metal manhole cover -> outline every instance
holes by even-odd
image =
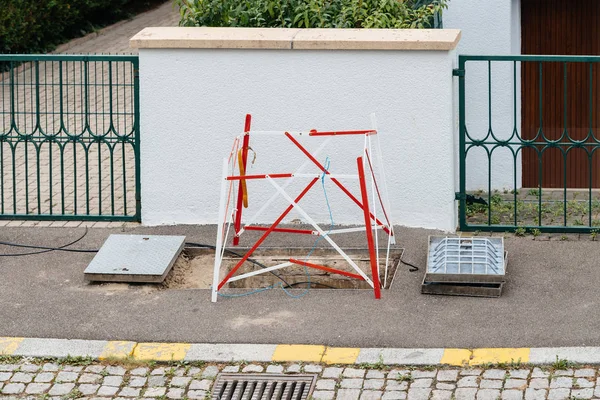
[[[235,374],[219,374],[216,379],[213,389],[212,396],[212,400],[307,400],[313,389],[318,375],[251,374]]]

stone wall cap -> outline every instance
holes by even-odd
[[[408,50],[447,51],[455,49],[460,39],[461,31],[456,29],[299,29],[277,28],[231,28],[209,27],[148,27],[137,34],[129,41],[132,48],[170,48],[225,49],[266,49],[309,50]]]

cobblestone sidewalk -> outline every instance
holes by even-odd
[[[312,398],[324,400],[490,400],[548,400],[600,398],[600,381],[597,368],[570,368],[564,369],[519,367],[515,369],[493,368],[423,368],[417,369],[370,366],[371,368],[324,366],[313,364],[251,364],[209,365],[197,364],[157,365],[152,363],[132,365],[109,365],[81,360],[72,363],[23,360],[0,361],[0,399],[24,398],[65,400],[82,398],[105,399],[208,399],[214,379],[219,372],[268,373],[306,373],[319,375]]]

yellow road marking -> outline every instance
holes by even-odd
[[[191,345],[186,343],[139,343],[135,348],[133,354],[133,358],[140,360],[173,361],[178,361],[183,360]]]
[[[24,339],[19,337],[0,337],[0,355],[11,355],[15,352],[19,345]]]
[[[101,360],[109,358],[126,358],[132,355],[135,347],[137,343],[128,341],[109,341],[104,348],[99,358]]]
[[[459,366],[465,365],[469,363],[471,355],[471,351],[466,349],[445,349],[440,363],[448,365]]]
[[[320,362],[322,359],[325,352],[325,346],[315,345],[278,345],[275,350],[272,357],[272,361],[276,362],[293,361]]]
[[[503,363],[516,362],[525,363],[529,362],[530,348],[482,348],[473,350],[473,354],[469,365],[477,365],[489,363],[495,364],[496,363]]]
[[[324,355],[321,361],[328,364],[354,364],[360,352],[360,348],[339,348],[327,347]]]

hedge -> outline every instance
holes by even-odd
[[[447,0],[285,0],[175,0],[179,6],[181,15],[180,26],[212,26],[257,27],[314,28],[434,28],[435,20],[447,6]]]
[[[3,4],[0,8],[0,53],[41,53],[49,51],[59,44],[72,38],[86,34],[99,26],[106,25],[127,17],[133,13],[138,12],[161,0],[46,0],[2,0]]]

